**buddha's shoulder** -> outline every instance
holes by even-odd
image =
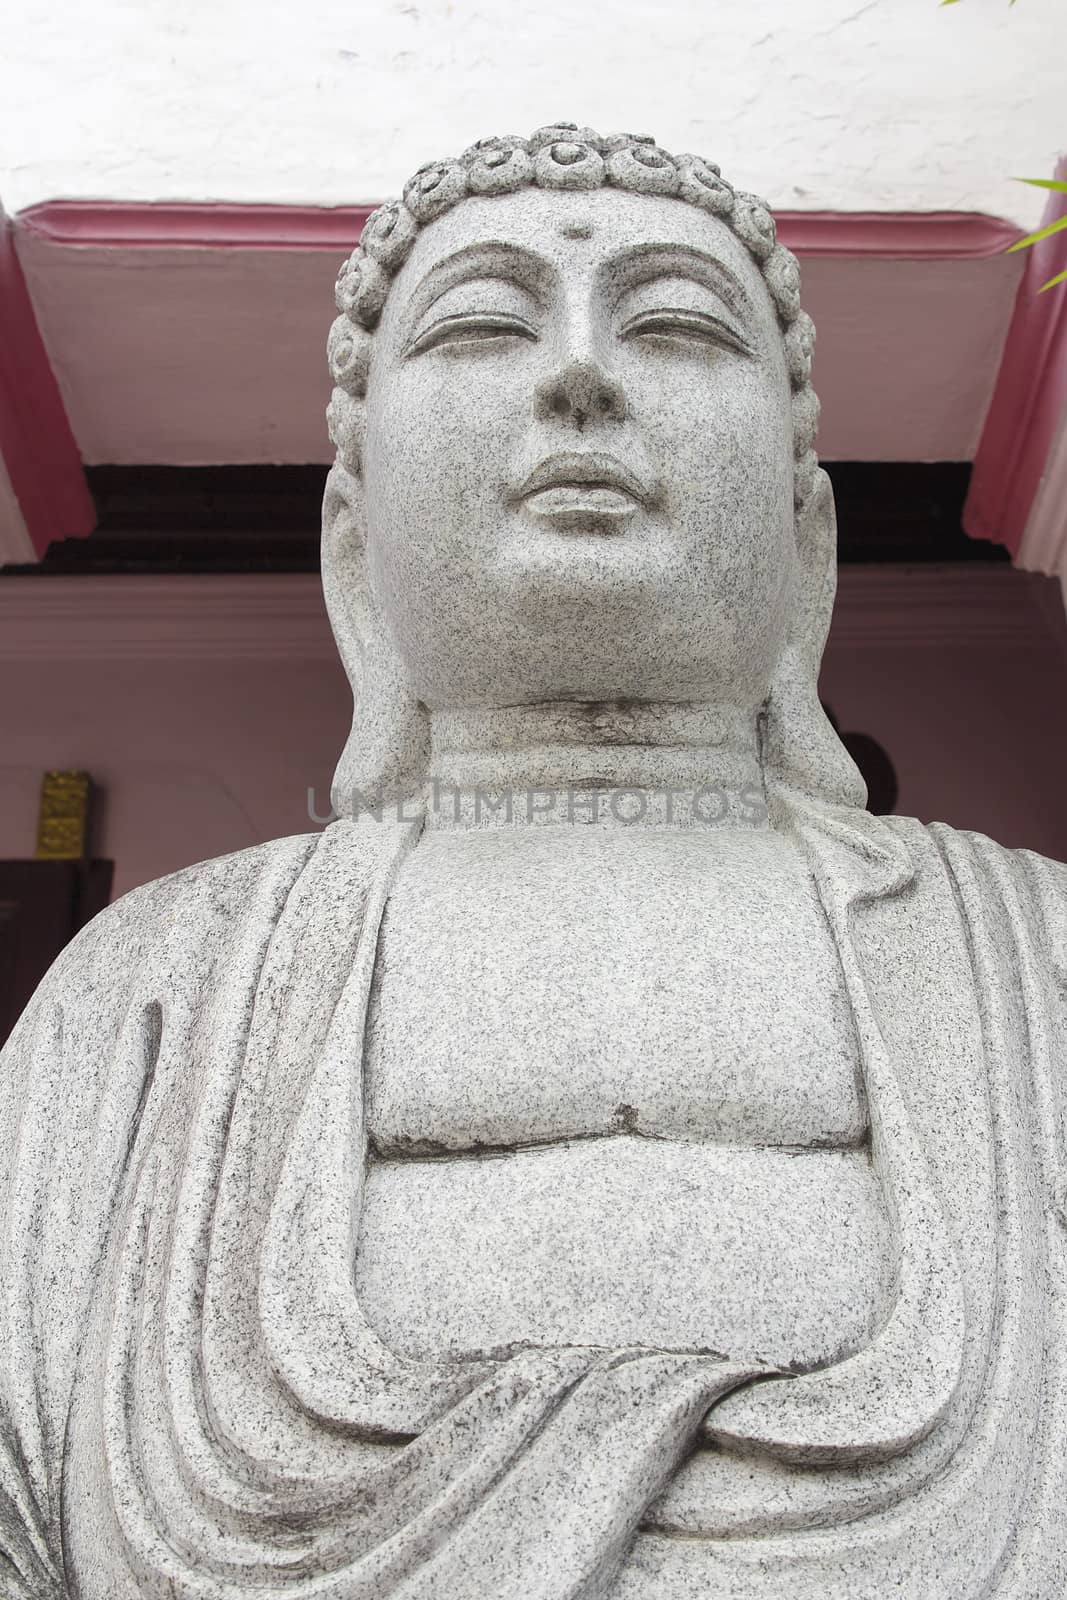
[[[203,948],[222,947],[226,926],[235,927],[257,901],[259,888],[273,877],[283,884],[294,881],[316,844],[317,834],[276,840],[187,867],[134,888],[113,901],[79,931],[63,949],[43,977],[5,1046],[5,1059],[13,1059],[22,1043],[31,1042],[49,1017],[62,1017],[70,1034],[95,1043],[105,1042],[116,1031],[146,972],[166,988],[181,981],[181,958],[172,955],[173,933],[183,928],[190,937],[187,943]]]
[[[232,853],[193,864],[129,890],[101,911],[66,947],[47,976],[54,981],[86,966],[103,964],[113,973],[132,971],[168,937],[176,932],[207,943],[251,922],[267,927],[277,921],[295,885],[310,864],[317,858],[325,880],[370,877],[382,855],[396,848],[393,829],[372,829],[348,822],[334,824],[322,833],[306,833],[275,839]]]
[[[957,829],[941,822],[925,823],[913,818],[895,816],[878,819],[908,851],[917,867],[947,872],[961,885],[966,878],[988,907],[994,904],[1019,933],[1024,926],[1037,936],[1058,969],[1067,978],[1067,864],[1026,847],[1008,846],[976,830]]]
[[[281,887],[294,882],[315,848],[320,835],[308,834],[276,839],[219,857],[195,863],[126,891],[94,917],[65,948],[53,971],[90,960],[107,952],[131,958],[179,921],[203,925],[227,921],[245,913],[258,891],[273,881]]]
[[[198,862],[138,886],[118,897],[80,930],[59,955],[38,986],[27,1013],[54,1002],[65,1012],[117,1017],[145,974],[162,983],[173,967],[173,981],[181,982],[181,970],[200,965],[202,958],[224,963],[243,931],[269,933],[280,917],[296,884],[319,852],[331,858],[321,864],[328,869],[341,855],[359,876],[368,875],[381,844],[365,830],[334,825],[324,832],[277,838],[230,854]]]
[[[912,816],[884,816],[877,821],[913,850],[933,850],[965,856],[1016,875],[1046,875],[1067,890],[1067,863],[1018,845],[1009,845],[969,827],[953,827],[947,822],[923,822]]]

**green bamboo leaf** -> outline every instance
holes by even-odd
[[[1046,238],[1067,227],[1067,214],[1057,219],[1031,235],[1027,236],[1010,246],[1007,253],[1011,253],[1028,247]]]
[[[1058,192],[1067,193],[1067,182],[1059,180],[1053,180],[1026,178],[1016,178],[1015,181]]]
[[[1067,282],[1067,268],[1065,271],[1054,277],[1041,286],[1039,292],[1043,292],[1059,284]]]

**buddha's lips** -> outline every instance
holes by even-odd
[[[590,508],[616,514],[632,511],[636,505],[647,505],[653,498],[653,491],[616,457],[600,452],[566,452],[546,458],[523,480],[514,497],[520,500],[537,499],[542,502],[536,509],[551,513],[555,502],[560,510],[574,508],[581,501],[588,502]]]
[[[525,496],[524,503],[532,513],[563,524],[576,526],[591,522],[618,522],[634,515],[640,508],[633,495],[604,483],[559,483]]]

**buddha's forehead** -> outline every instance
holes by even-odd
[[[525,257],[546,276],[565,280],[579,274],[609,282],[612,265],[636,253],[653,252],[667,265],[676,257],[680,270],[699,256],[722,267],[737,282],[757,318],[775,324],[775,316],[760,271],[744,246],[723,222],[683,200],[604,188],[582,192],[549,191],[532,187],[504,196],[467,198],[419,231],[414,247],[389,292],[390,309],[395,315],[412,296],[418,296],[441,268],[459,257],[473,260],[483,252],[489,271],[494,258],[520,264]]]

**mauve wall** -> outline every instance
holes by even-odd
[[[843,732],[856,728],[876,736],[892,755],[901,787],[896,812],[985,833],[1007,845],[1028,848],[1067,861],[1067,629],[1060,581],[1006,567],[962,570],[845,569],[820,684],[822,696],[833,708]]]
[[[115,894],[188,863],[309,828],[307,792],[313,788],[324,811],[331,771],[349,722],[348,687],[333,653],[315,579],[0,579],[0,857],[32,855],[40,772],[49,767],[85,767],[101,787],[96,849],[116,862]],[[1067,634],[1058,584],[1007,568],[881,568],[846,568],[821,685],[843,728],[871,733],[887,747],[900,774],[900,811],[989,833],[1003,841],[1067,859]]]
[[[49,767],[79,767],[91,772],[97,789],[95,852],[115,860],[114,895],[192,862],[224,854],[268,838],[310,830],[306,790],[317,785],[319,810],[325,815],[334,756],[345,731],[347,688],[342,672],[325,664],[160,663],[96,662],[72,673],[68,662],[37,668],[14,715],[10,704],[4,714],[4,747],[0,762],[0,855],[9,858],[33,854],[40,774]]]

